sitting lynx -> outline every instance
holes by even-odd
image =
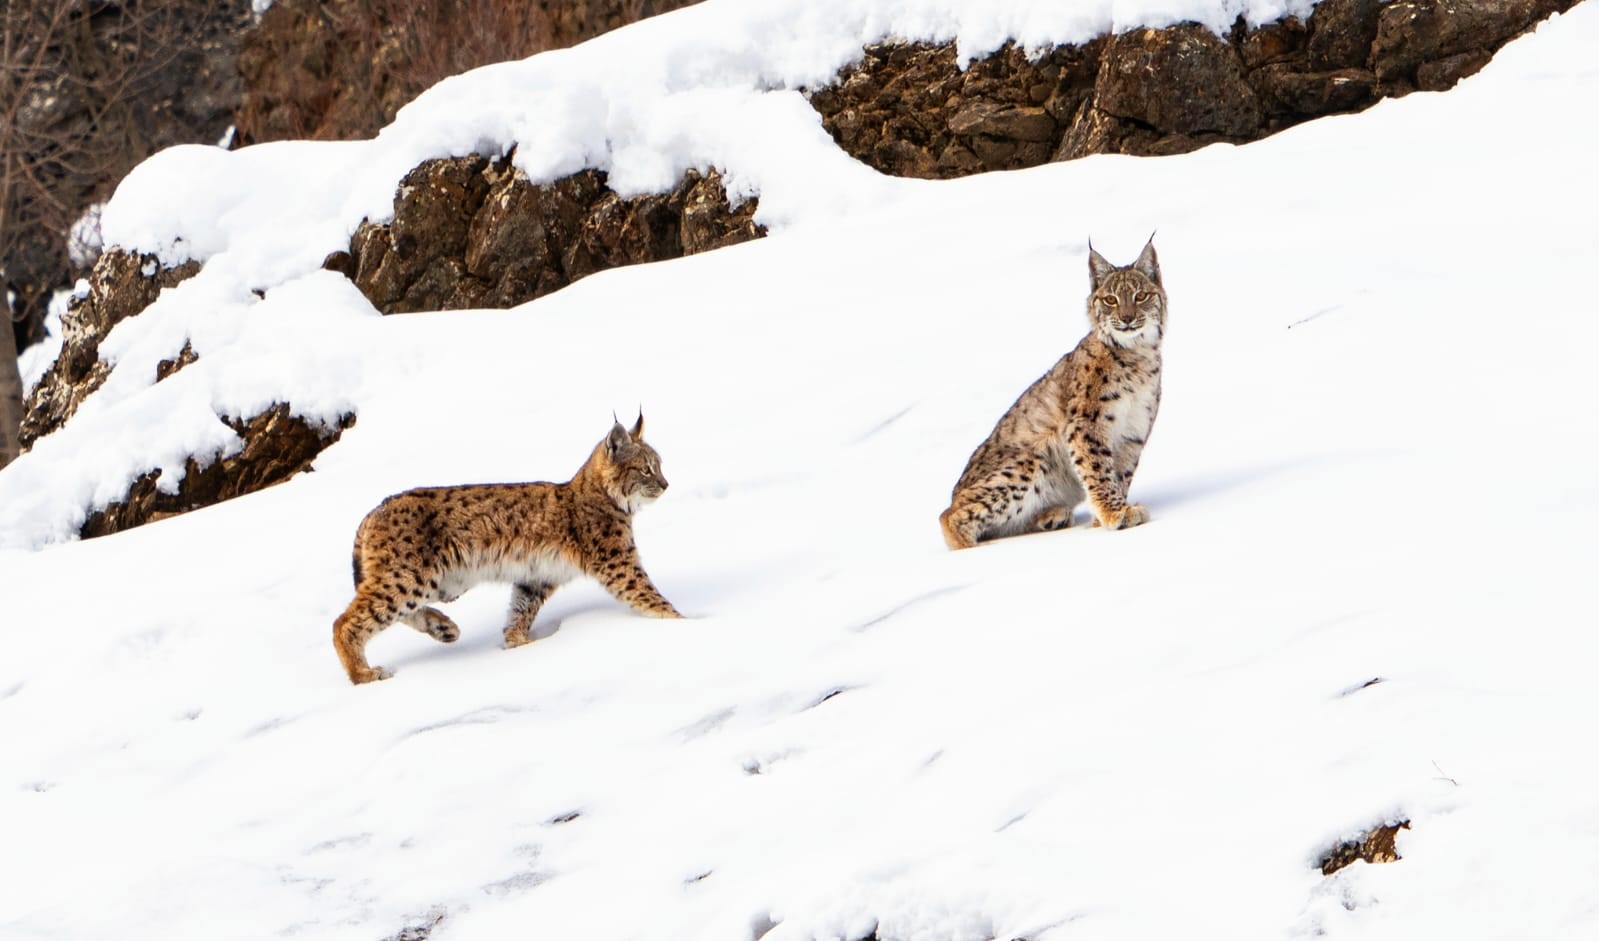
[[[1143,506],[1127,503],[1126,495],[1160,401],[1161,342],[1165,328],[1166,300],[1152,239],[1132,265],[1118,269],[1089,247],[1091,290],[1087,303],[1091,329],[1077,347],[1023,393],[971,457],[953,492],[951,505],[940,517],[946,541],[952,549],[968,548],[988,539],[1071,526],[1075,507],[1087,498],[1097,525],[1119,530],[1148,521]]]
[[[424,602],[451,601],[480,581],[506,581],[515,586],[504,636],[507,648],[529,643],[529,629],[540,607],[558,586],[584,573],[595,578],[614,596],[650,617],[681,617],[654,586],[640,564],[631,529],[631,515],[667,489],[656,451],[642,440],[643,415],[630,432],[617,423],[570,482],[493,484],[414,489],[390,497],[365,517],[358,529],[353,556],[356,597],[332,626],[335,649],[352,682],[358,684],[390,677],[390,671],[369,666],[363,653],[367,640],[397,620],[448,644],[460,636],[456,623]]]

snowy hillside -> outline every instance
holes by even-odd
[[[1592,363],[1599,322],[1582,280],[1599,247],[1595,230],[1599,8],[1586,3],[1540,27],[1447,95],[1414,95],[1249,144],[1160,159],[1108,157],[942,183],[886,179],[840,155],[792,87],[827,74],[874,35],[959,36],[969,49],[1058,40],[1194,12],[1098,3],[1091,14],[1030,14],[1025,3],[808,4],[710,2],[581,46],[443,82],[374,142],[168,150],[131,175],[104,214],[108,240],[208,264],[109,338],[118,370],[68,425],[0,474],[0,570],[11,628],[0,664],[0,939],[386,938],[425,925],[433,938],[801,939],[1592,938],[1599,934],[1594,581],[1599,554]],[[643,620],[583,581],[554,595],[532,646],[498,650],[507,590],[483,587],[446,608],[465,632],[451,647],[396,627],[368,648],[394,679],[352,688],[335,661],[328,629],[350,598],[349,548],[357,521],[387,493],[422,484],[567,477],[612,422],[642,404],[672,489],[637,521],[645,566],[688,621]],[[768,239],[677,261],[605,272],[519,309],[382,317],[322,260],[422,157],[509,144],[533,177],[604,165],[619,188],[647,189],[710,162],[759,203]],[[1171,306],[1163,409],[1132,491],[1153,520],[1125,533],[1078,529],[947,552],[936,523],[965,459],[1016,395],[1083,335],[1087,242],[1125,264],[1155,229]],[[145,470],[229,445],[216,420],[286,397],[313,419],[354,411],[358,420],[306,475],[259,493],[104,539],[66,543],[86,512]],[[1404,818],[1399,862],[1321,875],[1315,860],[1339,841]],[[157,385],[152,367],[189,341],[200,360]]]

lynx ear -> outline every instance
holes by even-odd
[[[1093,248],[1090,241],[1088,261],[1092,286],[1097,288],[1103,278],[1115,270],[1115,266],[1110,263]]]
[[[631,445],[631,440],[626,429],[618,422],[614,423],[607,437],[606,441],[608,453],[612,458],[616,458],[624,449]]]
[[[1153,234],[1133,266],[1138,272],[1146,276],[1157,285],[1162,284],[1157,255],[1153,245]]]
[[[637,420],[630,433],[632,438],[635,440],[641,439],[644,426],[644,420],[641,408],[640,409]]]

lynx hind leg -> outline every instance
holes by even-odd
[[[1036,518],[1046,502],[1042,493],[1049,490],[1038,456],[1022,448],[1007,448],[999,453],[987,453],[987,474],[975,474],[969,466],[950,501],[950,508],[938,517],[943,526],[943,540],[952,549],[965,549],[1004,536],[1015,536],[1034,530]],[[1070,506],[1066,515],[1070,520]]]
[[[1039,501],[1036,468],[1029,464],[1006,467],[978,483],[957,490],[950,506],[940,517],[946,543],[953,549],[966,549],[986,540],[1026,532],[1033,521]]]
[[[940,522],[946,544],[952,551],[975,547],[983,534],[987,517],[986,508],[958,499],[940,515]]]
[[[454,621],[433,607],[425,606],[412,613],[405,615],[400,619],[406,625],[443,643],[452,643],[459,639],[460,630]]]
[[[441,639],[446,639],[429,629],[428,611],[438,618],[431,626],[442,633],[444,623],[454,630],[455,625],[439,612],[422,606],[424,581],[381,553],[364,552],[359,555],[357,566],[359,579],[354,600],[334,622],[333,639],[336,652],[351,681],[358,684],[389,678],[393,674],[386,669],[372,667],[366,660],[365,649],[369,640],[398,620]]]
[[[373,667],[366,661],[365,648],[370,639],[389,625],[397,612],[387,603],[379,599],[371,592],[358,590],[355,598],[347,608],[335,621],[333,627],[333,643],[339,659],[352,683],[360,684],[389,678],[392,674],[386,669]]]

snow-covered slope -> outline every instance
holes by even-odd
[[[377,938],[433,921],[433,938],[978,939],[1593,937],[1599,931],[1593,608],[1599,502],[1591,494],[1594,313],[1582,282],[1599,245],[1594,229],[1599,9],[1588,3],[1546,24],[1447,95],[1416,95],[1249,145],[1162,159],[1103,158],[939,184],[882,179],[837,155],[794,95],[713,91],[788,135],[762,145],[742,136],[735,174],[760,191],[772,238],[690,259],[600,274],[517,310],[381,317],[338,275],[312,270],[362,197],[335,155],[399,153],[452,92],[446,82],[376,144],[266,146],[226,156],[171,152],[135,175],[106,212],[111,238],[146,247],[185,230],[211,259],[204,272],[111,338],[128,363],[70,426],[0,475],[0,540],[24,546],[60,538],[97,486],[207,445],[208,416],[289,395],[308,415],[354,408],[359,422],[302,477],[261,493],[110,538],[0,554],[9,626],[0,668],[0,937]],[[451,647],[396,628],[370,647],[394,680],[353,689],[333,658],[328,626],[349,598],[348,550],[356,521],[384,494],[422,483],[565,477],[619,413],[641,402],[673,488],[638,520],[645,564],[688,621],[644,621],[585,583],[561,591],[539,618],[547,637],[513,653],[497,649],[505,591],[482,588],[449,608],[466,635]],[[1172,307],[1163,411],[1133,490],[1154,520],[1122,534],[1079,529],[947,553],[935,522],[965,458],[1016,394],[1082,335],[1086,241],[1126,262],[1155,228]],[[1320,875],[1313,860],[1338,840],[1402,817],[1401,862]],[[644,26],[536,65],[586,75]],[[191,203],[157,204],[153,182],[184,167],[212,174]],[[201,361],[152,387],[146,367],[189,337]],[[748,74],[762,73],[781,44],[754,32]],[[670,162],[707,153],[641,132]]]

